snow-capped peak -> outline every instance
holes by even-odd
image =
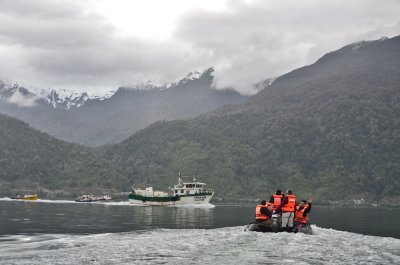
[[[190,72],[182,79],[177,82],[168,83],[164,83],[164,84],[158,81],[157,79],[149,80],[139,85],[126,85],[121,87],[121,89],[126,90],[136,91],[145,90],[149,91],[150,90],[162,90],[169,89],[169,88],[177,86],[179,84],[183,84],[187,83],[196,79],[199,79],[205,72],[204,73],[197,71],[193,72]]]
[[[188,82],[193,80],[198,79],[201,77],[202,73],[198,71],[194,71],[196,72],[190,72],[184,77],[186,78],[184,78],[177,83],[184,84]]]
[[[98,93],[82,92],[77,91],[70,89],[61,89],[57,90],[51,89],[41,89],[38,93],[40,97],[44,99],[55,108],[62,108],[69,109],[72,107],[80,107],[84,105],[88,100],[93,99],[103,100],[112,96],[113,94],[113,90],[107,93],[103,93],[99,95]]]
[[[79,92],[74,90],[64,89],[41,89],[34,87],[23,86],[15,82],[9,81],[0,81],[0,99],[1,99],[9,103],[24,107],[29,107],[37,105],[40,100],[42,104],[46,102],[56,108],[70,109],[72,107],[80,107],[84,105],[87,100],[94,99],[102,100],[111,97],[114,93],[114,91],[96,93],[84,92]]]
[[[0,80],[0,99],[6,100],[10,103],[25,107],[29,106],[33,106],[40,102],[42,104],[48,103],[54,108],[69,109],[73,107],[81,107],[89,100],[97,99],[98,100],[103,100],[114,95],[115,91],[109,91],[83,92],[71,89],[60,89],[46,88],[46,89],[22,85],[15,82],[8,81],[4,82]],[[175,83],[160,84],[156,79],[145,82],[139,85],[131,86],[125,86],[120,89],[128,90],[163,90],[175,87],[175,86],[185,84],[191,81],[201,78],[201,76],[208,73],[214,69],[210,68],[202,73],[198,71],[190,72],[181,80]]]

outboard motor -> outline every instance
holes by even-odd
[[[280,232],[281,226],[281,216],[278,214],[273,214],[271,218],[271,228],[272,232]]]

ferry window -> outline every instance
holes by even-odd
[[[175,193],[178,193],[178,190],[175,190]]]
[[[181,193],[184,193],[184,190],[182,188]]]

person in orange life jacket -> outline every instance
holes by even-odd
[[[282,212],[282,227],[293,227],[293,221],[296,204],[296,198],[291,189],[287,190],[287,194],[283,199],[280,205],[276,208],[275,212]]]
[[[311,202],[310,200],[307,204],[306,200],[302,200],[298,205],[296,208],[295,216],[294,217],[295,225],[302,224],[306,224],[308,223],[309,215],[308,215],[311,210]]]
[[[256,212],[255,216],[256,220],[254,220],[258,223],[262,222],[266,222],[271,219],[272,214],[268,208],[267,202],[264,200],[262,200],[260,204],[256,206]]]
[[[272,209],[274,210],[281,204],[283,197],[281,190],[278,189],[274,195],[271,195],[269,202],[273,204]]]

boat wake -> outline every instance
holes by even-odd
[[[79,204],[84,204],[84,203],[100,205],[125,206],[142,207],[153,207],[151,206],[132,204],[128,201],[98,201],[96,202],[79,202]],[[57,203],[66,204],[71,203],[76,204],[78,203],[73,200],[57,200],[39,199],[32,201],[21,200],[17,200],[7,197],[2,197],[4,198],[0,198],[0,201],[17,201],[22,202],[43,203]],[[207,204],[199,204],[177,205],[171,205],[167,207],[191,208],[213,208],[216,206],[214,205],[209,203]]]
[[[12,198],[6,197],[2,197],[4,198],[0,198],[0,201],[15,201],[22,202],[43,203],[76,203],[72,200],[51,200],[45,199],[29,200],[17,200]]]
[[[216,206],[214,205],[209,203],[207,204],[195,204],[179,205],[174,205],[168,207],[184,208],[213,208]]]
[[[400,239],[370,236],[321,228],[313,225],[314,235],[283,233],[259,233],[243,231],[243,227],[232,227],[212,229],[167,229],[145,230],[130,232],[92,235],[55,235],[43,234],[26,236],[22,235],[6,236],[0,237],[0,264],[70,264],[72,260],[77,264],[89,263],[94,264],[153,264],[157,263],[172,264],[275,264],[279,263],[314,264],[400,264]]]

